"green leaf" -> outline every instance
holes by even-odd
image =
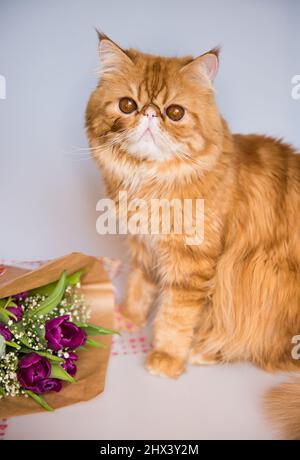
[[[12,318],[17,321],[17,317],[11,312],[7,310],[6,309],[7,315],[10,317],[8,318]]]
[[[0,308],[4,308],[4,307],[6,304],[7,300],[5,299],[0,299]]]
[[[3,308],[1,306],[0,309],[0,321],[5,323],[6,324],[7,324],[10,318],[9,312]]]
[[[39,354],[41,356],[45,357],[51,361],[59,363],[63,363],[64,361],[64,359],[60,358],[57,356],[47,352],[39,351],[34,350],[35,353]],[[22,353],[26,354],[31,353],[33,352],[33,350],[28,348],[23,347],[19,350],[21,354]]]
[[[28,312],[29,316],[37,315],[38,316],[46,315],[59,305],[64,295],[66,285],[66,281],[67,277],[65,270],[61,276],[59,280],[56,284],[52,292],[40,305],[40,306]]]
[[[46,296],[49,296],[52,292],[56,285],[57,281],[53,282],[30,291],[31,294],[38,294]],[[75,285],[79,282],[81,277],[85,270],[81,270],[67,277],[66,282],[66,286],[71,285]]]
[[[92,336],[105,335],[109,335],[116,334],[120,335],[121,334],[117,331],[98,326],[92,325],[94,324],[83,323],[78,321],[74,321],[75,324],[79,327],[85,330],[86,334]]]
[[[8,304],[12,301],[12,297],[11,296],[7,298],[6,301],[4,308],[5,308],[10,305]]]
[[[92,339],[88,337],[86,341],[86,345],[97,348],[106,348],[106,345]]]
[[[37,351],[35,350],[34,350],[30,344],[29,340],[27,336],[23,335],[23,336],[19,338],[20,342],[24,345],[32,349],[32,351]]]
[[[37,332],[37,336],[39,337],[41,345],[45,348],[47,348],[47,342],[45,338],[45,334],[46,332],[45,327],[42,329],[38,328]]]
[[[17,320],[17,317],[11,312],[5,309],[7,308],[3,307],[0,307],[0,321],[5,322],[3,323],[8,323],[11,317],[12,318],[15,320]]]
[[[6,303],[4,306],[0,306],[0,319],[1,321],[7,323],[11,317],[12,318],[17,321],[17,317],[11,312],[6,309]]]
[[[17,307],[17,304],[13,301],[11,302],[10,302],[8,306],[11,307]]]
[[[75,382],[75,379],[68,374],[59,364],[53,364],[51,367],[51,376],[52,378],[56,378],[62,380],[73,383]]]
[[[30,294],[35,295],[35,294],[39,294],[43,296],[49,296],[52,292],[57,282],[56,280],[55,282],[47,284],[47,285],[36,288],[30,291]]]
[[[49,411],[54,411],[54,410],[46,401],[42,396],[38,395],[35,393],[29,390],[26,390],[25,393],[33,399],[42,407],[46,410]]]
[[[23,347],[21,347],[19,351],[21,353],[26,354],[31,353],[33,352],[38,353],[37,351],[29,348]]]
[[[9,341],[5,341],[5,343],[6,345],[11,347],[14,348],[18,349],[18,351],[21,347],[17,344],[13,342]]]
[[[6,342],[3,336],[0,333],[0,358],[5,355],[6,351]]]
[[[81,347],[77,348],[77,351],[86,351],[89,350],[85,347],[84,346],[80,346]]]
[[[4,398],[5,394],[5,389],[2,387],[0,387],[0,396],[3,396]]]
[[[17,304],[13,301],[12,301],[9,299],[5,305],[5,308],[10,307],[17,307]]]
[[[45,357],[51,361],[57,362],[59,363],[63,363],[64,361],[64,359],[57,357],[59,356],[53,355],[50,353],[37,351],[38,354],[44,357]]]
[[[10,296],[8,299],[0,299],[0,308],[12,307],[16,307],[17,305],[14,301],[13,303]]]
[[[84,272],[84,270],[79,270],[81,271],[78,271],[69,276],[68,276],[66,285],[75,285],[75,286],[79,283],[82,276]]]
[[[3,309],[7,314],[8,316],[14,318],[16,321],[17,319],[17,318],[14,314],[9,311],[6,310],[8,306],[9,307],[15,307],[17,306],[15,302],[12,301],[12,297],[10,297],[6,299],[2,299],[0,302],[0,308],[2,311],[3,313]]]

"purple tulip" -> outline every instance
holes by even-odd
[[[18,304],[14,307],[7,307],[6,310],[7,310],[15,315],[16,319],[15,320],[12,316],[11,319],[13,322],[17,322],[21,320],[23,316],[23,311],[21,305]]]
[[[69,315],[65,315],[47,321],[45,326],[46,330],[45,337],[48,342],[48,347],[55,351],[62,350],[60,349],[67,348],[73,350],[85,344],[87,337],[86,333],[83,330],[73,323],[69,321]]]
[[[22,301],[26,299],[28,297],[29,293],[28,291],[24,291],[24,292],[19,293],[13,296],[13,299],[17,301]]]
[[[12,333],[10,331],[6,325],[4,323],[0,322],[0,333],[4,338],[7,341],[11,341],[13,337]]]
[[[36,393],[40,393],[41,387],[41,381],[50,377],[51,371],[51,365],[48,359],[39,355],[36,353],[30,353],[21,358],[19,362],[19,368],[17,374],[20,385],[24,388],[32,391]]]
[[[37,394],[41,394],[50,391],[54,391],[59,392],[62,387],[62,382],[57,379],[50,378],[51,372],[51,366],[50,361],[46,358],[41,356],[36,353],[30,353],[21,358],[19,362],[19,368],[17,374],[18,380],[21,386],[26,389],[32,391]]]
[[[65,358],[65,362],[62,365],[62,366],[66,372],[68,372],[69,375],[73,377],[76,375],[77,370],[77,366],[75,365],[74,361],[78,360],[78,357],[76,353],[70,352],[68,358]]]
[[[47,358],[43,357],[36,353],[30,353],[21,358],[19,362],[18,379],[21,386],[29,390],[36,392],[37,388],[37,385],[41,380],[49,378],[51,373],[51,364]]]
[[[37,382],[36,387],[35,393],[41,394],[47,392],[52,391],[59,392],[62,388],[62,383],[60,380],[52,378],[47,378]]]

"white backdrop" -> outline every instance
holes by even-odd
[[[0,206],[1,224],[0,257],[27,258],[31,259],[52,257],[74,250],[125,258],[121,237],[98,236],[95,229],[97,200],[103,196],[103,189],[98,171],[87,155],[78,155],[79,149],[87,147],[84,126],[84,111],[90,93],[96,83],[94,69],[98,66],[97,41],[94,27],[99,27],[124,47],[135,46],[147,52],[173,55],[202,53],[219,44],[223,46],[220,70],[216,83],[220,107],[234,131],[249,132],[253,131],[282,136],[300,148],[300,133],[299,126],[300,102],[291,98],[291,80],[293,75],[300,74],[299,32],[300,2],[296,0],[214,0],[201,1],[193,0],[53,0],[49,1],[27,0],[0,0],[0,74],[6,78],[6,100],[0,99]]]

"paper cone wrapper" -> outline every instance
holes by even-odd
[[[84,295],[91,310],[91,323],[111,329],[113,325],[114,294],[112,285],[100,259],[79,253],[74,253],[51,261],[34,270],[27,270],[15,267],[5,267],[5,271],[0,278],[0,298],[2,298],[46,285],[59,279],[63,271],[70,275],[84,268],[85,272],[81,280],[81,287],[77,290]],[[60,393],[50,392],[43,395],[49,405],[56,409],[83,401],[89,400],[104,391],[105,379],[111,345],[111,336],[101,336],[92,339],[98,340],[106,345],[105,349],[88,347],[84,350],[78,352],[76,383],[63,383],[63,388]],[[0,417],[5,418],[45,411],[37,403],[30,398],[21,397],[0,398]]]

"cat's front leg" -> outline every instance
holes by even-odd
[[[158,291],[157,285],[148,278],[147,278],[143,270],[139,268],[134,268],[130,273],[127,282],[127,286],[126,295],[121,307],[121,314],[130,320],[139,328],[143,327],[146,324],[149,313],[154,302]]]
[[[153,334],[153,349],[147,357],[146,366],[150,373],[157,375],[173,378],[178,378],[185,368],[185,364],[187,360],[193,337],[194,330],[199,314],[202,302],[200,290],[189,289],[185,286],[171,286],[163,289],[158,313],[154,323]]]

